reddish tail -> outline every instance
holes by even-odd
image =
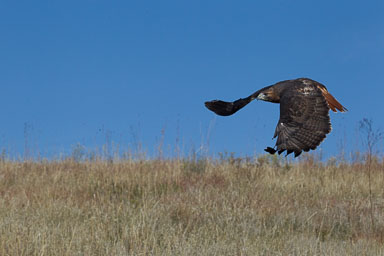
[[[348,110],[338,102],[325,88],[322,88],[320,87],[321,90],[323,95],[325,98],[329,106],[332,111],[337,112],[337,110],[341,112],[345,112]]]

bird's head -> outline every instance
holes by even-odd
[[[280,98],[276,91],[275,90],[272,86],[267,86],[269,87],[266,87],[261,90],[256,98],[256,99],[271,102],[278,103],[280,102]]]

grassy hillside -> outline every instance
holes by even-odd
[[[384,167],[382,163],[373,162],[371,170],[372,180],[372,207],[370,203],[367,169],[362,163],[333,165],[320,164],[309,160],[293,164],[281,164],[277,158],[262,158],[251,160],[229,158],[216,162],[211,160],[189,161],[180,160],[126,161],[115,163],[104,161],[84,162],[64,161],[40,163],[0,161],[0,255],[384,255]]]

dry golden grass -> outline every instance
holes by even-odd
[[[97,161],[80,163],[72,161],[47,162],[37,163],[0,161],[0,255],[384,255],[384,166],[375,162],[372,166],[372,182],[374,226],[371,225],[367,173],[363,164],[324,165],[308,161],[290,165],[286,165],[263,158],[253,161],[243,161],[232,158],[217,162],[203,160],[197,161],[168,160],[108,162]]]

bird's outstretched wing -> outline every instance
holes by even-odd
[[[205,102],[205,106],[210,110],[221,116],[228,116],[233,114],[242,108],[250,102],[251,100],[247,98],[243,99],[240,99],[233,102],[229,102],[218,100],[209,101]]]
[[[280,101],[280,118],[275,131],[274,138],[277,137],[276,148],[277,149],[267,148],[266,151],[273,154],[276,150],[279,154],[287,150],[287,155],[293,152],[296,158],[304,151],[314,150],[324,139],[331,130],[331,126],[329,114],[329,107],[326,101],[326,99],[318,88],[314,86],[310,91],[306,91],[299,89],[291,90],[283,95]]]
[[[245,98],[241,98],[237,100],[232,102],[228,102],[220,100],[214,100],[205,102],[205,106],[210,110],[217,114],[217,115],[226,116],[232,115],[252,101],[257,98],[258,95],[264,90],[271,87],[272,86],[268,86],[257,91],[249,96]]]

